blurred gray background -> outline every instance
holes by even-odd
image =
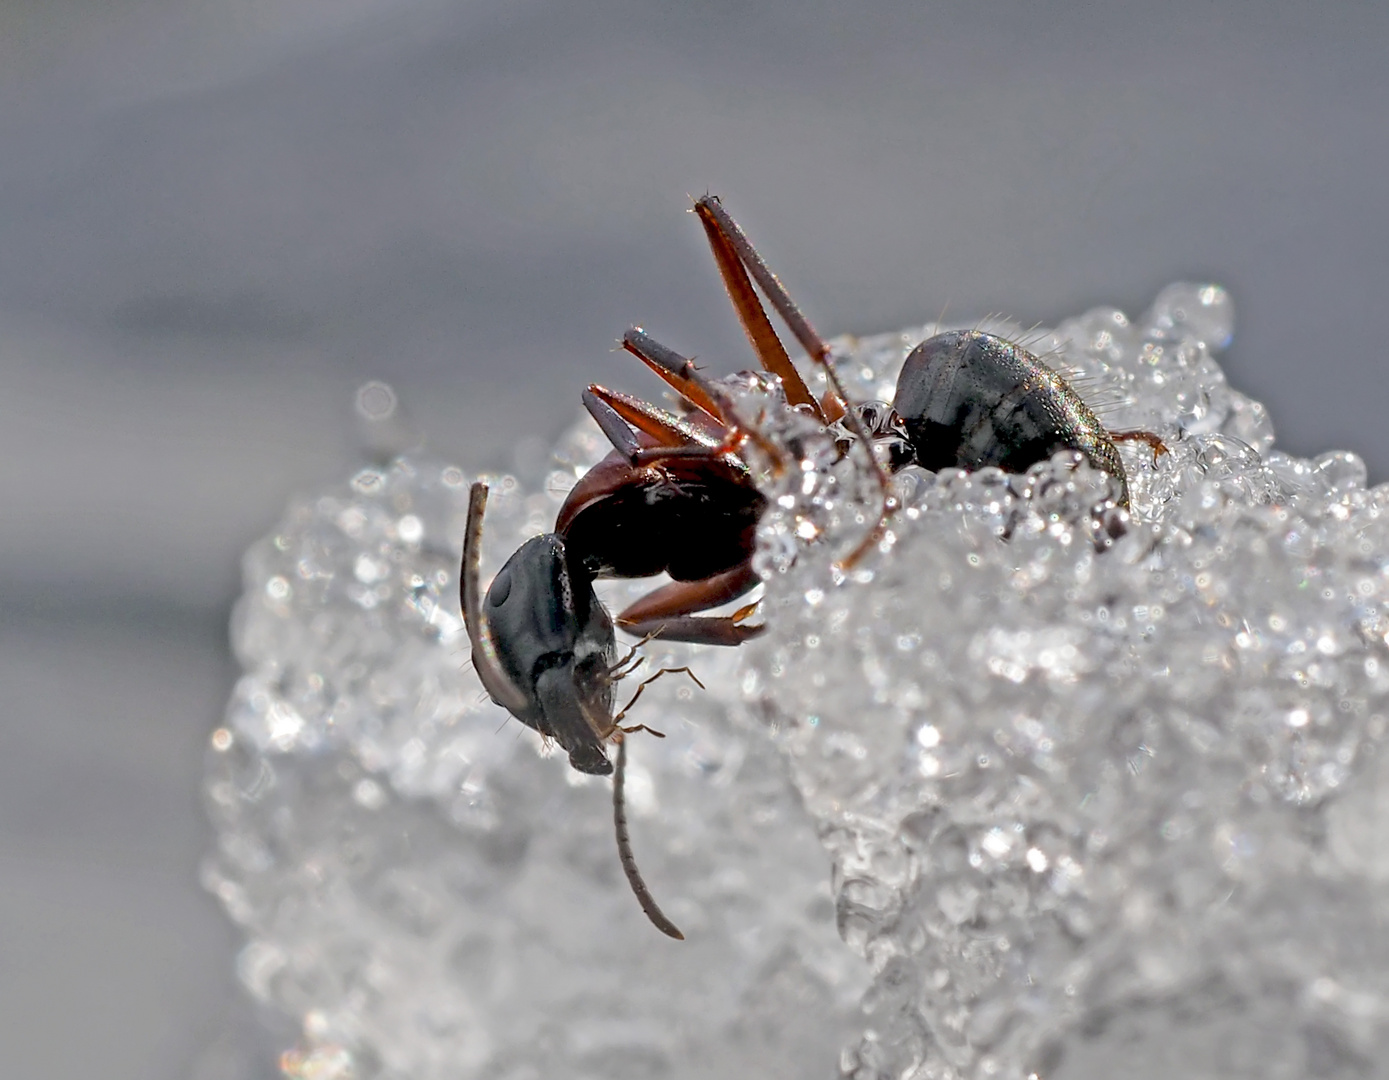
[[[1235,384],[1270,406],[1283,446],[1302,455],[1342,446],[1363,454],[1376,481],[1389,477],[1384,309],[1389,290],[1389,5],[1381,3],[827,3],[805,0],[675,5],[634,0],[6,0],[0,7],[0,561],[0,1075],[152,1080],[249,1076],[270,1067],[231,975],[235,939],[195,876],[208,835],[197,796],[203,747],[233,680],[224,631],[242,548],[271,527],[290,493],[341,479],[353,468],[352,390],[371,376],[393,383],[432,449],[470,466],[505,465],[522,432],[547,439],[572,420],[588,380],[653,392],[650,381],[611,347],[630,322],[722,368],[750,361],[687,206],[690,193],[720,192],[823,332],[871,331],[935,318],[1000,312],[1031,323],[1109,302],[1136,313],[1171,279],[1217,279],[1233,291],[1240,322],[1226,365]]]

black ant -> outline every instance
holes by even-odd
[[[633,327],[621,343],[668,383],[690,409],[683,417],[625,394],[591,384],[582,398],[614,449],[574,486],[559,511],[554,532],[530,540],[513,555],[494,580],[482,605],[476,564],[486,486],[473,485],[462,573],[463,607],[478,673],[492,700],[566,750],[575,769],[597,775],[612,774],[604,743],[618,743],[613,813],[623,866],[648,918],[672,937],[682,936],[657,909],[631,858],[622,795],[626,734],[649,727],[624,728],[612,710],[614,684],[632,670],[616,660],[614,622],[592,589],[597,577],[640,578],[666,572],[673,580],[619,612],[615,625],[638,637],[736,646],[763,629],[747,623],[753,604],[724,617],[700,614],[742,597],[759,583],[752,566],[757,523],[766,506],[743,452],[748,442],[760,446],[775,464],[783,455],[738,415],[733,399],[685,358]],[[878,522],[845,561],[850,566],[874,544],[895,509],[888,468],[913,463],[928,469],[996,467],[1017,473],[1068,449],[1117,480],[1119,506],[1128,507],[1127,482],[1115,441],[1133,438],[1165,452],[1159,437],[1145,432],[1110,433],[1061,376],[1015,343],[981,331],[949,331],[922,342],[906,357],[892,404],[851,404],[831,364],[829,349],[715,196],[694,203],[732,304],[763,368],[779,379],[787,402],[827,427],[841,421],[868,454],[882,497]],[[826,379],[829,389],[818,401],[789,358],[760,300],[754,282]],[[872,446],[893,439],[885,465]]]

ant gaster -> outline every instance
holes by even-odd
[[[969,470],[992,466],[1017,474],[1063,450],[1075,450],[1092,466],[1112,476],[1119,486],[1118,505],[1128,508],[1127,478],[1114,442],[1139,441],[1148,444],[1156,456],[1167,451],[1158,436],[1145,431],[1107,432],[1094,413],[1058,373],[1019,346],[995,335],[973,330],[941,333],[921,343],[907,356],[897,384],[892,408],[905,431],[917,465],[933,471],[952,466]]]
[[[621,344],[669,384],[689,409],[682,417],[620,392],[591,384],[583,402],[615,449],[577,482],[558,513],[555,531],[523,544],[496,576],[483,603],[478,594],[478,549],[486,487],[473,487],[462,577],[463,605],[478,675],[495,702],[566,750],[575,769],[600,776],[613,772],[604,744],[618,744],[613,816],[624,870],[648,917],[668,935],[682,936],[656,906],[632,860],[622,799],[627,734],[649,727],[623,727],[612,709],[614,684],[633,670],[616,661],[614,623],[592,589],[594,578],[639,578],[666,572],[673,580],[619,612],[615,625],[639,637],[736,646],[763,628],[745,623],[754,605],[722,617],[700,614],[744,596],[759,583],[752,566],[757,523],[767,504],[742,453],[747,443],[757,444],[776,465],[783,455],[741,418],[730,396],[697,370],[692,362],[633,327]],[[830,361],[830,350],[715,196],[694,203],[731,302],[763,368],[779,379],[787,401],[828,427],[841,421],[869,457],[883,499],[877,523],[843,563],[851,565],[876,543],[895,508],[888,468],[914,463],[928,469],[996,467],[1019,473],[1063,450],[1073,450],[1118,481],[1120,506],[1128,507],[1126,478],[1114,441],[1133,438],[1165,451],[1157,436],[1144,432],[1110,433],[1060,375],[1016,344],[980,331],[953,331],[934,336],[911,350],[900,373],[893,404],[851,404]],[[758,296],[754,282],[826,379],[829,389],[818,401],[791,362]],[[884,464],[871,447],[887,438],[895,441]]]

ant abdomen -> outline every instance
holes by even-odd
[[[942,333],[922,342],[908,355],[898,381],[893,406],[906,432],[918,465],[933,472],[952,466],[972,471],[989,465],[1017,474],[1063,450],[1077,450],[1090,464],[1114,477],[1120,485],[1120,506],[1128,503],[1124,468],[1111,437],[1097,417],[1060,375],[1020,346],[983,331],[967,330]]]

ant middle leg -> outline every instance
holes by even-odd
[[[784,468],[783,454],[755,426],[741,417],[731,394],[700,373],[692,361],[657,341],[639,328],[631,328],[623,336],[622,347],[642,361],[688,401],[713,419],[724,436],[717,452],[737,451],[743,440],[752,442],[765,454],[778,472]],[[624,419],[647,430],[645,417],[624,415]],[[675,445],[674,439],[657,432],[647,431],[666,445]],[[613,408],[627,404],[609,400]]]

